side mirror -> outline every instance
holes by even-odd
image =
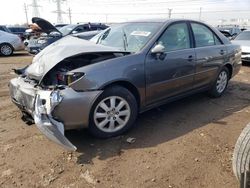
[[[72,31],[72,34],[74,34],[78,33],[78,31]]]
[[[165,48],[162,44],[158,44],[156,45],[151,49],[151,53],[154,54],[159,54],[164,53],[165,49]]]

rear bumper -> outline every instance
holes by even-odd
[[[47,136],[51,140],[57,143],[62,146],[66,149],[71,150],[76,150],[76,147],[64,136],[64,132],[65,128],[68,129],[82,128],[88,125],[89,114],[92,105],[95,100],[103,91],[77,92],[70,88],[66,88],[61,90],[44,90],[37,88],[32,83],[25,82],[24,78],[20,77],[11,80],[9,85],[10,93],[12,100],[21,110],[26,112],[30,114],[34,119],[35,123],[41,132]]]

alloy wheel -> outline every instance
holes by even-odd
[[[130,107],[128,103],[124,98],[116,96],[111,96],[106,98],[99,102],[99,103],[96,107],[94,113],[94,121],[97,127],[101,130],[105,132],[112,133],[117,131],[125,127],[130,118],[131,112],[131,111]]]
[[[1,48],[1,53],[6,56],[8,56],[12,54],[12,48],[8,45],[2,45]]]
[[[228,76],[226,71],[222,71],[219,75],[216,83],[216,88],[218,92],[218,93],[222,93],[225,89],[227,85],[228,80]]]

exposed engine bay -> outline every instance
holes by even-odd
[[[69,72],[78,68],[103,61],[109,59],[120,57],[125,55],[124,53],[120,53],[102,52],[98,52],[100,53],[83,54],[70,57],[65,59],[59,63],[48,72],[44,77],[41,83],[41,87],[46,87],[54,85],[68,85],[77,80],[83,76],[85,74],[81,72],[77,73]]]

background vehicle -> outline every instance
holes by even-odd
[[[59,29],[59,30],[63,35],[64,36],[71,34],[74,34],[84,32],[99,30],[103,30],[109,27],[104,24],[98,23],[82,23],[80,24],[70,24]]]
[[[101,30],[98,30],[94,31],[83,32],[79,33],[73,34],[71,35],[82,39],[89,40],[101,32]]]
[[[50,139],[70,150],[76,149],[64,135],[64,129],[74,129],[87,127],[92,134],[98,137],[105,138],[122,134],[133,126],[138,113],[197,92],[206,91],[213,97],[219,97],[224,93],[231,78],[240,71],[241,63],[241,55],[240,46],[233,44],[217,30],[203,23],[189,20],[146,20],[142,21],[129,22],[112,26],[94,37],[89,41],[70,36],[65,37],[41,51],[33,60],[33,62],[20,77],[12,79],[9,84],[11,97],[15,104],[25,110],[25,112],[33,117],[39,129]]]
[[[11,32],[12,33],[18,35],[23,41],[25,38],[24,34],[25,32],[28,28],[22,27],[8,27],[8,28]]]
[[[230,40],[231,40],[235,37],[231,35],[228,31],[224,31],[220,30],[221,33]]]
[[[242,61],[249,63],[250,61],[250,30],[246,30],[244,31],[237,36],[232,42],[232,43],[240,45],[242,49]]]
[[[19,36],[18,36],[14,34],[2,31],[0,31],[0,55],[7,56],[11,56],[14,51],[23,50],[24,48],[23,42],[22,41]]]
[[[42,35],[38,37],[34,37],[34,38],[29,40],[28,44],[26,49],[32,54],[36,54],[38,53],[47,46],[60,39],[70,34],[76,34],[81,32],[85,32],[95,30],[101,30],[101,28],[106,28],[108,27],[102,24],[90,24],[92,23],[87,24],[83,24],[67,25],[63,27],[62,27],[58,30],[57,28],[47,21],[41,18],[32,18],[32,22],[37,24],[42,30],[43,34]],[[85,35],[86,36],[81,35],[81,37],[89,38],[93,36],[94,33],[90,33]]]
[[[11,31],[4,25],[0,25],[0,31],[3,31],[11,33]]]
[[[58,29],[59,29],[69,24],[57,24],[54,26]]]
[[[232,36],[230,37],[234,37],[237,36],[240,32],[241,34],[241,29],[237,26],[231,25],[227,25],[229,26],[223,25],[225,26],[221,26],[217,27],[218,30],[223,32],[223,31],[227,32]]]

